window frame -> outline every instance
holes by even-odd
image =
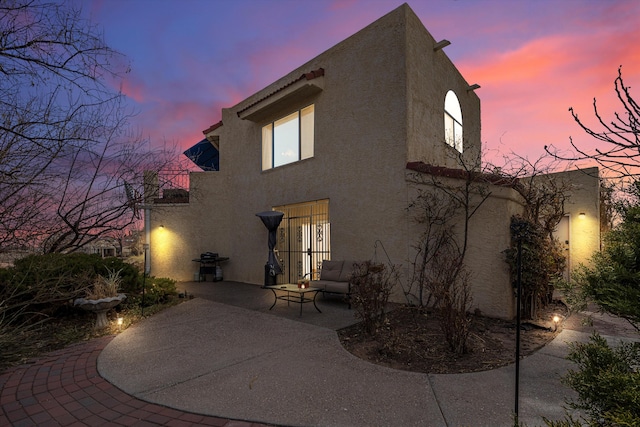
[[[261,129],[262,139],[261,143],[262,147],[262,171],[273,169],[314,157],[315,131],[315,104],[311,103],[267,123],[263,125]],[[287,156],[283,153],[278,155],[277,151],[291,145],[290,142],[280,140],[287,135],[278,135],[278,130],[283,131],[285,126],[295,119],[296,122],[297,132],[290,132],[289,138],[295,136],[297,145],[294,152],[295,158],[289,161],[283,161]],[[277,122],[281,122],[279,126]]]
[[[455,149],[460,153],[463,153],[464,148],[463,143],[463,127],[462,112],[459,100],[457,96],[453,90],[448,90],[445,96],[444,111],[444,133],[445,143]],[[449,104],[453,102],[454,100],[456,104]],[[459,115],[459,119],[455,116]]]

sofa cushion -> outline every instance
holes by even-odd
[[[334,293],[341,293],[345,294],[349,293],[349,283],[347,282],[341,282],[329,281],[331,282],[326,282],[326,283],[323,288],[325,292]]]
[[[348,282],[353,271],[353,269],[354,261],[344,261],[342,269],[338,281],[343,282]]]
[[[323,260],[320,276],[320,280],[339,281],[342,268],[344,262],[342,261]]]
[[[310,282],[310,286],[313,287],[317,288],[323,291],[325,291],[326,285],[330,283],[334,283],[333,281],[315,280],[314,280]]]

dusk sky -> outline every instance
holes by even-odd
[[[133,125],[156,143],[167,141],[185,149],[204,138],[202,131],[221,119],[221,108],[230,107],[316,56],[402,4],[399,0],[82,0],[84,13],[103,28],[107,44],[128,56],[132,66],[122,88],[139,113],[134,119]],[[594,146],[595,142],[581,131],[568,112],[571,106],[589,123],[593,123],[592,101],[595,96],[605,118],[613,117],[613,112],[620,109],[613,86],[618,70],[622,66],[623,77],[636,99],[640,96],[640,0],[415,0],[407,2],[436,40],[447,39],[453,43],[444,50],[470,84],[478,83],[482,112],[482,142],[490,157],[512,151],[533,159],[543,154],[545,144],[568,149],[570,135],[578,144]]]

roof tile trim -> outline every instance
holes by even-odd
[[[426,164],[420,161],[415,162],[408,162],[406,166],[407,169],[417,172],[437,176],[460,179],[469,179],[475,182],[484,182],[500,186],[515,188],[517,188],[519,184],[518,178],[511,178],[495,174],[491,174],[474,171],[470,171]]]
[[[203,134],[207,135],[209,133],[222,126],[224,122],[220,121],[219,122],[210,126],[210,127],[203,131]]]
[[[270,93],[259,99],[247,106],[237,112],[238,116],[243,112],[249,109],[255,105],[292,85],[299,81],[304,80],[308,81],[325,75],[325,71],[323,68],[319,68],[319,69],[306,73],[302,75],[298,78],[286,84]]]

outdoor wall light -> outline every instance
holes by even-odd
[[[164,225],[162,224],[158,227],[163,228],[164,228]]]
[[[587,215],[583,212],[582,212],[580,213],[579,214],[579,218],[584,219],[586,216]]]
[[[468,93],[470,91],[473,91],[482,87],[478,84],[472,84],[474,85],[470,85],[467,89]]]
[[[554,332],[557,331],[559,320],[560,322],[560,317],[558,315],[554,315],[552,321],[553,319],[554,327]]]
[[[433,50],[436,51],[440,50],[450,45],[451,43],[451,42],[445,39],[444,39],[435,44]]]

